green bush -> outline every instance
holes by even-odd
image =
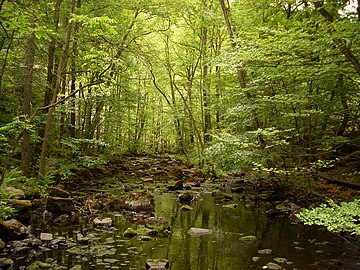
[[[0,219],[6,220],[7,219],[14,217],[16,210],[11,206],[6,203],[7,202],[0,201]]]
[[[307,225],[318,225],[325,226],[329,231],[334,232],[344,232],[348,233],[352,235],[360,236],[360,200],[358,199],[351,202],[343,202],[337,205],[334,201],[330,200],[326,204],[322,204],[314,209],[306,209],[295,215]]]

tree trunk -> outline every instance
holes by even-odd
[[[72,139],[76,137],[76,107],[75,100],[74,100],[76,96],[75,93],[76,87],[76,76],[75,72],[76,58],[78,54],[78,43],[77,34],[81,25],[77,22],[76,22],[74,31],[73,52],[71,67],[71,92],[75,94],[71,95],[71,103],[70,122],[69,135]],[[77,0],[77,9],[81,9],[81,0]]]
[[[55,76],[54,72],[55,66],[55,57],[56,41],[56,37],[53,35],[51,35],[51,39],[48,50],[48,57],[47,78],[47,85],[44,98],[44,106],[46,106],[50,104],[52,98],[53,90],[55,86],[55,79],[54,81]],[[54,19],[54,32],[56,33],[58,32],[58,28],[60,13],[60,7],[63,0],[56,0],[55,6]]]
[[[35,17],[31,17],[29,26],[30,32],[27,40],[26,57],[26,61],[25,76],[23,90],[23,112],[26,121],[29,121],[31,110],[32,87],[33,81],[33,71],[35,56]],[[25,128],[23,133],[23,137],[21,157],[21,171],[24,176],[29,177],[30,173],[31,150],[30,145],[30,130]]]
[[[72,30],[72,23],[70,19],[67,27],[66,38],[62,50],[57,71],[57,77],[56,81],[55,90],[52,99],[52,104],[57,101],[57,96],[60,90],[61,86],[61,82],[63,70],[66,68],[68,52],[70,41],[71,34]],[[48,150],[48,145],[50,137],[51,126],[52,122],[52,117],[55,110],[55,106],[49,108],[47,115],[47,118],[44,132],[44,136],[41,151],[39,171],[40,175],[44,175],[46,168],[46,158]],[[74,11],[75,5],[75,0],[71,0],[70,10],[69,17],[71,17]]]

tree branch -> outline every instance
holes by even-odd
[[[82,90],[89,87],[103,83],[105,81],[100,79],[100,80],[93,82],[79,88],[72,92],[66,97],[62,98],[64,99],[59,100],[56,102],[52,104],[42,107],[41,107],[37,110],[46,110],[50,108],[54,107],[70,98],[77,93]]]

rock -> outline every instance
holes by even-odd
[[[128,228],[124,233],[123,235],[126,237],[133,237],[137,235],[137,233],[134,229],[130,228]]]
[[[167,186],[166,186],[168,190],[172,191],[181,190],[184,188],[184,181],[180,180],[176,181],[170,181]]]
[[[136,211],[153,211],[155,206],[155,200],[153,195],[147,192],[136,192],[131,194],[125,202],[125,208],[129,210]]]
[[[290,262],[285,258],[274,258],[274,260],[275,262],[280,264],[284,264]]]
[[[28,238],[24,240],[22,240],[22,242],[31,247],[37,247],[41,245],[42,243],[43,242],[39,239],[35,238]]]
[[[275,209],[279,210],[283,212],[284,212],[288,211],[288,207],[283,203],[279,203],[281,204],[276,205]]]
[[[9,199],[5,199],[1,201],[3,201],[11,205],[16,211],[16,215],[19,220],[19,221],[23,222],[27,223],[26,222],[30,221],[31,218],[32,204],[30,200]]]
[[[67,246],[66,242],[66,238],[64,236],[60,236],[50,241],[50,246],[55,248],[59,248],[61,246],[65,247],[66,246]]]
[[[258,254],[266,255],[270,255],[272,253],[272,249],[260,249],[262,250],[258,250]]]
[[[4,221],[0,219],[0,234],[4,240],[12,240],[23,239],[27,237],[28,233],[28,229],[20,222],[14,219],[8,220],[9,221]]]
[[[154,181],[152,177],[144,177],[142,178],[143,182],[144,183],[154,183]]]
[[[43,241],[49,241],[53,240],[53,234],[51,233],[41,233],[40,235],[40,239]]]
[[[181,206],[181,210],[184,211],[189,211],[193,210],[193,207],[190,206],[186,204],[185,204]]]
[[[0,237],[0,250],[4,248],[5,247],[5,243]]]
[[[198,228],[193,228],[195,227],[188,229],[188,234],[194,237],[195,236],[199,236],[212,234],[212,231],[210,229]]]
[[[178,199],[181,204],[185,204],[189,205],[193,203],[196,199],[196,194],[192,192],[186,191],[181,193],[180,193],[178,197]]]
[[[97,227],[103,227],[107,228],[111,226],[113,221],[112,220],[111,218],[106,218],[102,219],[98,218],[95,218],[93,221],[94,225]]]
[[[51,212],[54,213],[68,213],[75,210],[75,207],[73,199],[69,198],[55,197],[48,196],[50,197],[47,197],[46,205],[46,209]]]
[[[69,198],[72,195],[69,192],[63,189],[56,187],[49,187],[47,188],[47,192],[48,192],[50,196],[55,197]]]
[[[260,260],[260,257],[252,257],[252,261],[257,262]]]
[[[239,205],[237,204],[226,204],[221,206],[224,208],[235,208]]]
[[[84,237],[82,234],[78,233],[77,236],[77,242],[81,244],[85,244],[84,245],[89,243],[90,239],[88,237]]]
[[[152,239],[150,236],[142,235],[138,237],[138,240],[143,241],[151,241]]]
[[[14,261],[12,259],[8,258],[0,258],[0,269],[12,269],[14,264]]]
[[[281,210],[277,209],[270,209],[266,211],[266,215],[270,217],[274,217],[279,216],[284,214]]]
[[[146,269],[151,270],[160,270],[167,269],[169,266],[170,265],[168,260],[164,259],[148,259],[146,262]]]
[[[261,268],[266,269],[275,270],[279,270],[284,269],[279,265],[278,264],[271,262],[269,262],[269,263]]]
[[[38,261],[37,261],[33,263],[27,267],[27,270],[31,270],[44,269],[48,269],[52,267],[52,264],[44,262]]]
[[[256,236],[250,235],[246,236],[243,236],[238,239],[244,242],[253,242],[257,241],[257,240]]]
[[[10,199],[21,199],[25,198],[25,194],[23,190],[15,188],[10,186],[11,187],[7,187],[6,190],[7,194],[8,194]]]
[[[71,222],[70,216],[67,214],[63,214],[54,219],[54,223],[58,224],[59,225],[65,225],[63,224]]]
[[[159,233],[163,233],[166,230],[170,230],[170,226],[168,222],[164,219],[159,217],[150,217],[145,219],[144,219],[143,223],[144,223],[146,228],[150,229],[155,230]]]
[[[78,247],[75,246],[65,251],[71,254],[80,255],[84,254],[84,251]]]

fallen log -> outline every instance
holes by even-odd
[[[327,181],[328,182],[334,183],[340,185],[346,186],[355,189],[359,189],[360,191],[360,184],[359,182],[355,182],[338,179],[333,178],[323,173],[319,173],[319,172],[314,176],[317,178],[321,178]]]

